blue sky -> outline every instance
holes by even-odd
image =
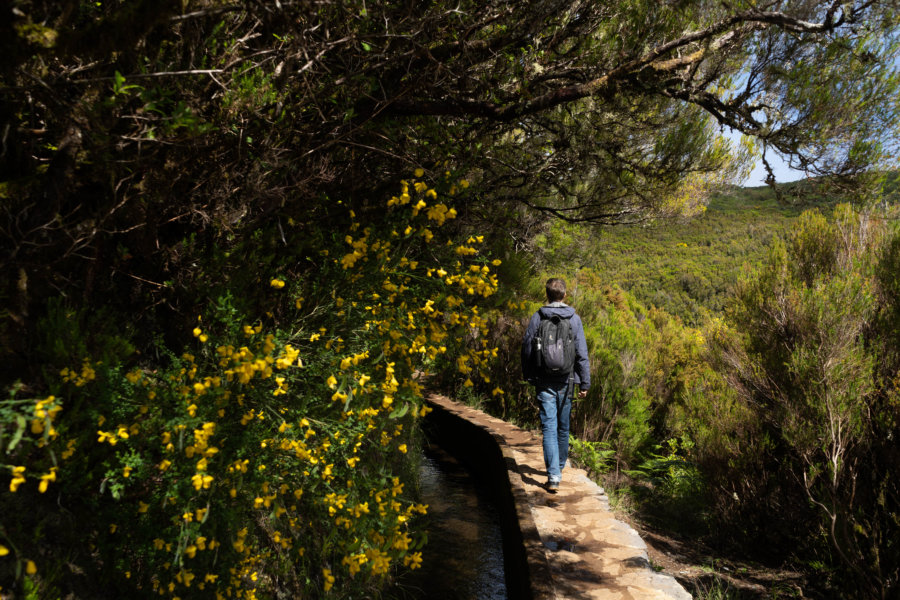
[[[767,158],[773,169],[777,182],[782,183],[803,179],[806,175],[801,171],[790,169],[785,161],[784,161],[772,151],[769,151]],[[757,159],[756,163],[753,169],[746,179],[738,184],[744,187],[756,187],[765,185],[766,172],[761,159]],[[726,129],[726,136],[735,144],[739,143],[740,138],[740,134],[730,129]]]
[[[777,182],[781,183],[798,180],[804,178],[805,174],[801,171],[797,171],[789,168],[788,165],[772,152],[766,157],[773,169]],[[757,160],[755,167],[747,178],[740,184],[744,187],[756,187],[765,185],[766,172],[761,160]]]

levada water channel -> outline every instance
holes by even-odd
[[[424,449],[420,469],[420,485],[421,501],[429,506],[425,524],[428,534],[428,542],[423,549],[422,568],[405,575],[389,596],[401,600],[506,600],[508,597],[504,574],[503,540],[498,509],[487,486],[450,455],[432,443]]]

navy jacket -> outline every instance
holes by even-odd
[[[568,318],[574,335],[575,347],[575,363],[574,368],[575,382],[583,391],[590,388],[590,368],[586,341],[581,320],[573,308],[561,302],[555,302],[539,309],[531,318],[524,335],[521,354],[523,376],[525,380],[532,384],[564,382],[568,376],[561,376],[557,379],[547,379],[536,372],[532,355],[533,351],[533,339],[537,332],[542,319],[557,315],[563,318]]]

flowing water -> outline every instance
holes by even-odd
[[[486,489],[461,465],[449,455],[435,446],[429,446],[425,450],[420,471],[420,487],[422,502],[429,505],[426,526],[428,533],[428,542],[423,549],[423,567],[402,578],[393,596],[400,599],[413,600],[507,600],[507,591],[504,576],[504,565],[501,528],[499,515]]]

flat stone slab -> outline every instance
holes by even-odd
[[[525,502],[527,506],[516,506],[521,521],[524,515],[533,523],[525,523],[523,529],[536,528],[546,562],[533,571],[545,572],[548,563],[552,581],[534,597],[587,600],[691,600],[691,595],[672,577],[654,570],[649,560],[645,543],[631,527],[615,518],[610,509],[608,499],[602,488],[589,479],[585,471],[569,466],[563,472],[559,493],[550,494],[543,487],[546,480],[541,441],[539,436],[482,412],[439,395],[432,395],[427,398],[429,402],[490,432],[507,458],[513,495],[517,503]],[[531,553],[528,561],[537,559]]]

